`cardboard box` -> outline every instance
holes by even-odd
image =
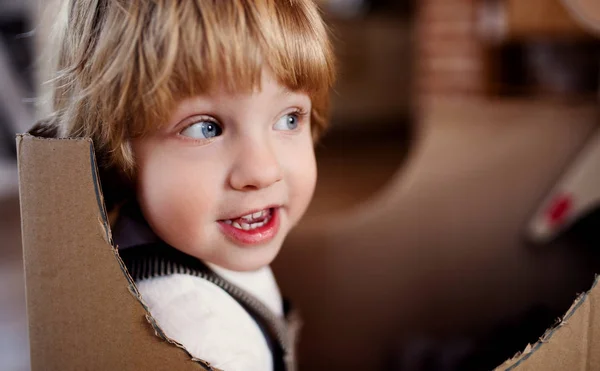
[[[149,315],[113,244],[98,177],[92,141],[88,139],[44,139],[21,134],[17,138],[19,168],[21,211],[32,370],[212,370],[211,366],[199,360],[192,360],[189,354],[176,343],[165,336]],[[521,354],[500,366],[496,370],[600,370],[600,285],[594,284],[593,288],[577,300],[558,325],[546,333],[537,344],[529,347]]]

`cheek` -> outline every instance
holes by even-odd
[[[289,168],[290,203],[293,207],[292,214],[292,222],[295,223],[300,219],[306,210],[313,196],[317,178],[317,168],[312,143],[311,141],[295,151],[292,161],[288,164]]]
[[[137,188],[138,202],[147,221],[160,238],[175,246],[187,245],[195,239],[200,238],[197,234],[202,230],[198,227],[207,221],[206,219],[213,207],[213,198],[209,193],[210,185],[210,179],[197,170],[197,164],[179,156],[175,156],[172,151],[162,151],[155,146],[152,151],[140,151],[141,157],[138,161],[138,171]]]

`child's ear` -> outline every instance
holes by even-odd
[[[54,118],[49,118],[38,121],[27,133],[34,136],[48,138],[58,138],[59,130],[59,126]]]

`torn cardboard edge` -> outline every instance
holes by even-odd
[[[555,326],[546,330],[546,331],[535,344],[528,344],[524,350],[495,369],[498,371],[509,371],[517,369],[522,370],[533,370],[538,368],[531,368],[527,361],[536,356],[544,357],[543,350],[552,351],[544,348],[550,346],[552,339],[561,333],[561,331],[569,331],[569,321],[576,315],[582,316],[583,312],[582,305],[594,306],[598,293],[593,291],[598,287],[600,279],[600,275],[596,275],[591,288],[586,292],[578,296],[562,318],[558,319]],[[585,359],[580,355],[579,360],[585,364],[585,370],[596,370],[600,369],[600,363],[596,360]],[[597,342],[590,338],[590,331],[583,331],[581,340],[586,343],[588,351],[591,347],[591,344]],[[593,317],[591,315],[583,324],[588,326],[586,330],[599,324],[593,322]],[[562,370],[562,368],[554,368],[549,364],[547,369],[558,370]],[[563,343],[560,348],[563,350],[569,348]],[[586,358],[590,356],[589,352],[586,352],[582,355]],[[591,363],[595,367],[589,368]],[[577,344],[571,344],[577,348]],[[576,366],[573,363],[571,367]],[[590,319],[592,323],[588,323]]]
[[[124,276],[127,280],[129,291],[138,301],[142,306],[146,313],[145,318],[152,327],[156,336],[165,341],[181,349],[189,356],[191,360],[198,363],[204,367],[209,371],[219,371],[219,370],[211,366],[209,362],[193,357],[187,349],[182,344],[167,336],[163,330],[160,327],[150,312],[149,308],[143,299],[133,279],[129,273],[123,261],[118,253],[118,247],[111,245],[112,250]]]
[[[199,370],[217,370],[210,363],[192,356],[184,346],[166,335],[151,315],[113,242],[99,178],[93,143],[89,138],[72,138],[52,139],[23,134],[16,137],[18,157],[23,246],[30,339],[30,351],[32,370],[76,370],[85,369],[104,370],[108,369],[131,370],[147,369],[160,370]],[[123,275],[128,283],[124,291]],[[149,326],[154,336],[149,336]]]

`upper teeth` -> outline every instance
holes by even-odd
[[[264,225],[270,221],[271,216],[268,210],[264,210],[249,214],[238,218],[246,222],[229,220],[224,220],[225,223],[231,225],[236,228],[245,230],[249,230],[264,226]],[[265,218],[262,221],[253,223],[252,222],[260,218]]]
[[[250,221],[261,218],[267,214],[267,210],[263,210],[254,213],[242,216],[241,219],[243,219],[247,221]]]

